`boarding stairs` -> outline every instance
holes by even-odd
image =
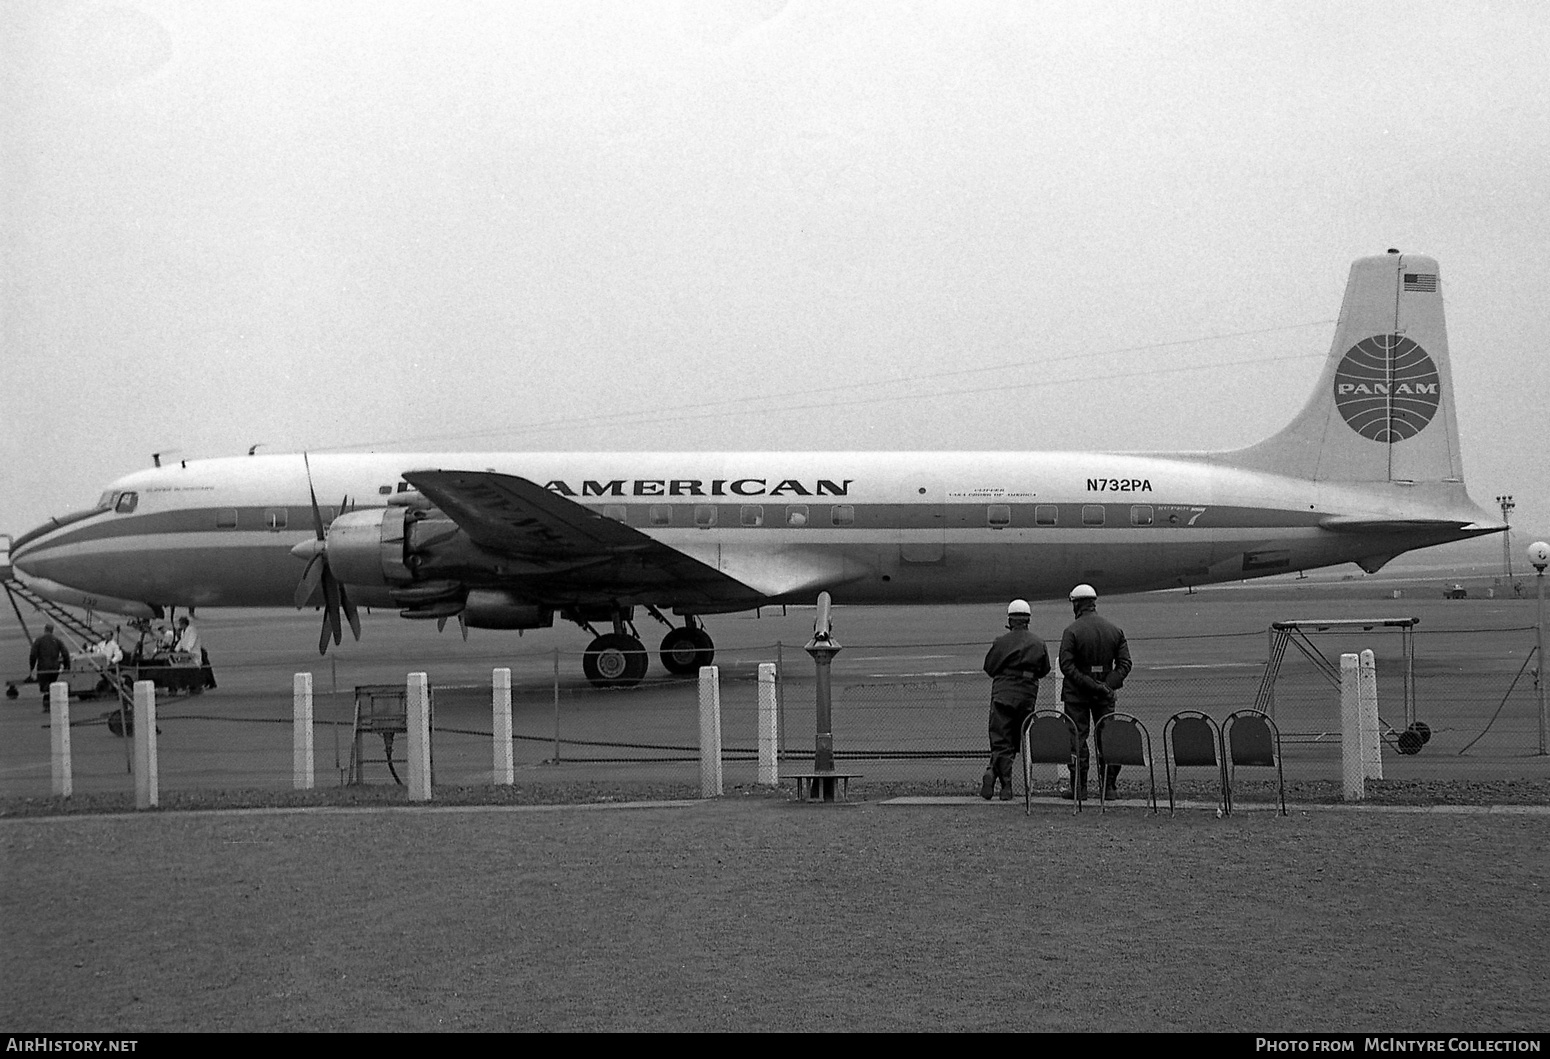
[[[21,628],[29,643],[35,639],[21,610],[20,603],[24,603],[62,631],[72,650],[72,669],[78,659],[93,667],[116,691],[121,705],[133,710],[133,676],[120,667],[108,664],[104,656],[90,651],[89,647],[102,641],[112,630],[98,631],[90,611],[83,617],[71,609],[39,595],[12,576],[0,581]]]

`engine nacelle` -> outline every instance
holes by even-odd
[[[510,593],[502,590],[475,589],[468,592],[463,614],[466,623],[470,628],[513,630],[547,628],[553,625],[554,609],[521,602]]]
[[[334,576],[347,584],[371,586],[405,585],[415,580],[405,562],[404,537],[407,511],[403,506],[343,513],[334,519],[326,531],[326,547],[329,566]]]

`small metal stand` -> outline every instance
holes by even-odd
[[[407,694],[405,685],[384,684],[380,685],[360,685],[355,688],[355,709],[350,758],[346,774],[346,782],[349,786],[365,783],[364,768],[365,764],[385,764],[395,783],[402,787],[403,783],[394,766],[408,761],[401,754],[395,758],[395,737],[408,732]],[[382,738],[385,755],[381,758],[367,757],[365,753],[365,736],[376,733]]]
[[[816,664],[816,728],[814,768],[811,773],[790,774],[796,781],[799,798],[833,802],[848,793],[848,780],[860,774],[838,772],[834,768],[831,710],[831,668],[833,659],[843,648],[833,637],[829,613],[831,600],[828,592],[822,592],[818,598],[813,639],[804,647]]]

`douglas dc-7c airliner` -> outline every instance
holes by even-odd
[[[820,590],[847,604],[958,603],[1063,597],[1073,584],[1087,581],[1104,594],[1221,582],[1352,562],[1371,572],[1405,551],[1504,530],[1468,497],[1463,480],[1438,267],[1432,257],[1392,252],[1353,263],[1332,348],[1315,392],[1291,424],[1267,440],[1236,451],[1172,453],[863,452],[263,455],[202,460],[140,471],[113,482],[94,509],[55,519],[15,540],[11,560],[20,580],[42,594],[136,614],[162,607],[322,606],[320,651],[341,638],[341,614],[359,638],[357,606],[390,607],[410,619],[457,619],[467,627],[518,630],[551,626],[556,614],[591,633],[583,670],[595,684],[634,685],[647,672],[648,654],[632,623],[639,608],[669,627],[659,654],[668,671],[686,674],[711,661],[714,647],[701,616],[814,599]]]

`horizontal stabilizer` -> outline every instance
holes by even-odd
[[[1472,524],[1452,519],[1410,518],[1372,518],[1357,516],[1332,516],[1319,521],[1322,528],[1335,532],[1362,533],[1403,532],[1428,529],[1449,530],[1469,530]],[[1494,531],[1480,526],[1479,533]]]

